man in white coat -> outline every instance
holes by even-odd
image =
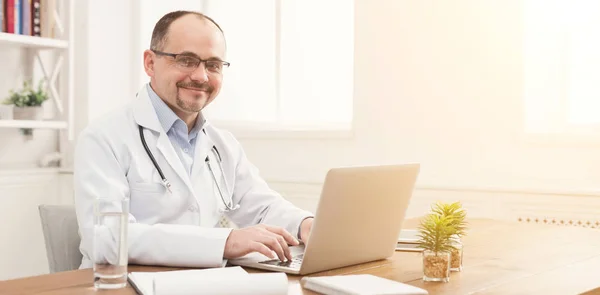
[[[202,115],[202,110],[217,97],[221,88],[224,68],[230,65],[225,61],[226,45],[224,33],[215,21],[199,12],[177,11],[165,15],[157,23],[153,31],[150,49],[144,52],[144,68],[151,82],[143,86],[132,103],[90,124],[79,136],[75,154],[75,203],[81,238],[82,268],[92,267],[94,215],[94,202],[97,197],[130,198],[127,239],[129,263],[136,264],[199,267],[220,267],[226,259],[238,258],[252,252],[258,252],[272,258],[291,261],[289,246],[307,242],[313,221],[312,213],[297,208],[269,188],[245,155],[240,145],[230,133],[213,127]],[[235,229],[218,227],[220,217],[225,213],[239,228]],[[254,89],[247,89],[248,96],[260,95],[260,84]],[[170,184],[165,186],[158,166]],[[157,166],[151,161],[150,153],[154,156]],[[226,210],[234,205],[238,209]]]

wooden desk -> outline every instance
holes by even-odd
[[[433,294],[600,294],[600,231],[593,229],[517,223],[487,220],[470,220],[470,235],[465,237],[464,268],[463,272],[451,273],[450,283],[426,283],[422,281],[422,265],[420,253],[397,252],[389,259],[314,274],[310,276],[350,274],[371,274],[410,284],[426,289]],[[92,286],[92,273],[90,269],[86,269],[12,280],[0,282],[0,294],[100,294]],[[289,294],[316,294],[300,287],[299,276],[289,276]],[[164,271],[173,268],[130,266],[128,271]],[[102,291],[101,294],[136,294],[132,287],[116,291]],[[416,220],[408,220],[404,228],[413,228],[416,224]],[[258,272],[249,268],[248,272]]]

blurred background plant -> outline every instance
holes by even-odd
[[[8,105],[11,104],[17,107],[34,107],[41,106],[49,97],[45,90],[43,89],[42,85],[42,81],[39,82],[37,89],[34,89],[31,81],[27,80],[23,82],[23,87],[18,90],[9,90],[9,97],[3,103]]]

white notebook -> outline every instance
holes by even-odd
[[[301,283],[304,288],[327,295],[425,295],[429,293],[426,290],[406,284],[367,274],[360,275],[325,276],[319,277],[306,277],[302,278]]]
[[[419,231],[416,229],[402,229],[400,233],[398,238],[398,242],[405,243],[418,243],[419,239]]]
[[[288,282],[286,273],[266,273],[248,274],[242,267],[228,267],[224,268],[217,268],[175,271],[159,272],[131,272],[128,276],[130,284],[135,288],[138,294],[145,295],[168,295],[214,294],[218,295],[222,294],[241,295],[259,294],[270,295],[283,295],[288,293]]]
[[[400,233],[396,247],[396,251],[402,251],[421,252],[425,249],[419,247],[419,231],[415,229],[402,229]]]

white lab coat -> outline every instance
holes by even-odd
[[[128,257],[131,264],[159,265],[189,267],[218,267],[223,265],[224,246],[231,229],[216,227],[224,207],[204,159],[210,153],[212,163],[217,163],[211,149],[214,144],[222,157],[222,165],[228,187],[223,193],[232,192],[234,204],[239,204],[240,208],[226,214],[236,225],[243,227],[262,223],[281,226],[297,238],[300,222],[313,214],[296,207],[269,188],[256,169],[248,160],[238,141],[228,132],[218,129],[206,122],[203,133],[199,131],[191,175],[186,172],[169,139],[159,122],[145,87],[142,87],[134,101],[126,107],[90,124],[80,135],[76,146],[74,172],[76,212],[82,241],[80,247],[83,257],[81,268],[92,267],[91,259],[93,243],[93,202],[96,197],[130,198],[128,233]],[[145,128],[144,133],[148,146],[166,177],[171,183],[172,195],[162,185],[160,177],[144,149],[139,136],[138,124]],[[222,187],[221,172],[218,165],[212,164],[216,177]]]

